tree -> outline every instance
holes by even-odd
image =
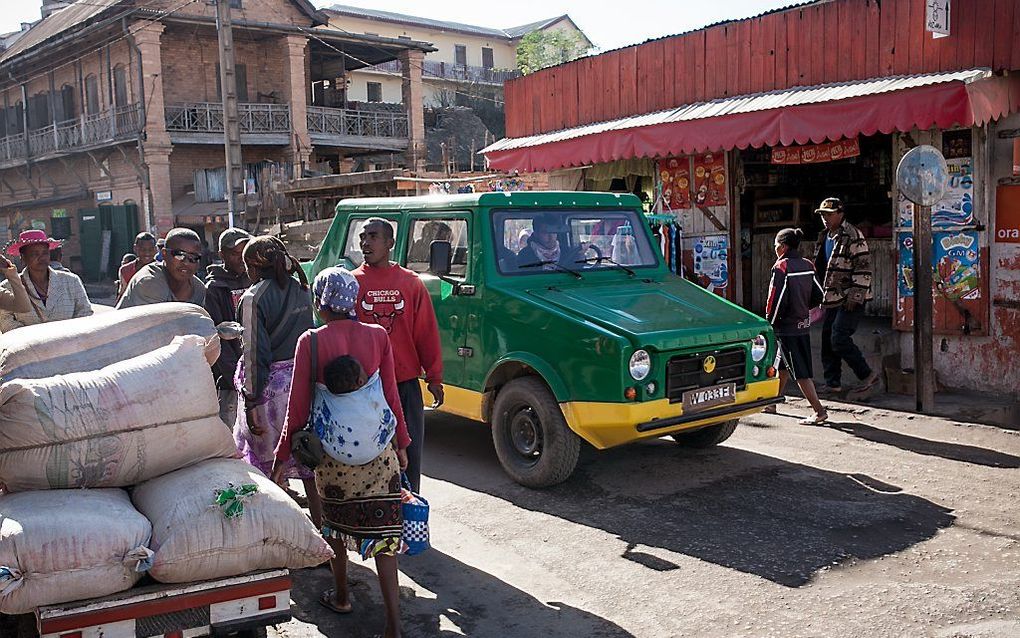
[[[547,67],[567,62],[578,58],[588,52],[588,44],[578,31],[550,30],[548,31],[533,31],[522,38],[517,49],[517,61],[518,69],[525,75]]]

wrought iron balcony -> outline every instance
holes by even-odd
[[[496,69],[474,66],[460,65],[441,61],[425,60],[423,64],[422,73],[424,78],[434,78],[484,84],[502,85],[506,81],[520,76],[520,71],[512,69]],[[364,70],[398,74],[402,73],[401,61],[395,60],[367,67]]]
[[[223,106],[219,103],[185,103],[165,106],[167,128],[168,132],[193,133],[223,133],[224,129]],[[289,134],[291,130],[291,117],[289,105],[242,103],[237,106],[241,134],[285,133]]]
[[[23,163],[30,159],[37,160],[56,155],[99,147],[106,144],[135,138],[143,128],[143,112],[140,103],[108,110],[93,115],[83,115],[78,118],[55,123],[45,127],[8,136],[0,139],[0,166]]]
[[[340,137],[359,137],[398,138],[406,140],[408,136],[408,118],[405,112],[375,110],[369,111],[308,106],[308,130],[313,135]]]

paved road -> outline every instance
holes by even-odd
[[[429,421],[423,490],[433,505],[433,551],[402,561],[402,608],[407,636],[577,637],[676,636],[926,636],[950,638],[1020,637],[1020,433],[845,406],[830,428],[801,427],[789,416],[760,416],[748,419],[725,445],[709,451],[688,451],[663,439],[590,455],[568,483],[545,491],[530,491],[509,481],[499,468],[486,427],[447,416]],[[371,566],[355,562],[351,570],[356,612],[338,617],[315,603],[331,577],[325,568],[296,573],[294,622],[269,630],[272,638],[369,637],[381,633],[382,606]],[[796,402],[780,411],[806,413]]]

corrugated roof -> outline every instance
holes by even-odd
[[[519,138],[505,138],[479,151],[483,153],[505,151],[531,147],[614,131],[678,122],[682,122],[803,105],[837,101],[956,81],[967,83],[992,76],[987,68],[953,72],[893,77],[806,87],[798,87],[786,90],[740,96],[684,105],[671,109]]]
[[[5,62],[37,46],[69,29],[92,19],[120,3],[124,0],[84,0],[73,4],[52,14],[39,22],[20,38],[0,56],[0,64]]]
[[[514,39],[558,21],[568,16],[563,15],[520,26],[503,29],[493,28],[448,21],[437,20],[425,17],[337,4],[323,10],[352,17],[363,18],[431,28],[444,31],[454,31],[503,39]]]

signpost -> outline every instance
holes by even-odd
[[[933,146],[922,145],[912,149],[904,155],[897,168],[896,177],[900,192],[910,201],[914,203],[913,236],[914,290],[914,320],[913,324],[914,348],[915,398],[917,412],[928,413],[934,406],[933,329],[933,296],[931,207],[941,200],[945,194],[949,182],[948,166],[941,152]]]

